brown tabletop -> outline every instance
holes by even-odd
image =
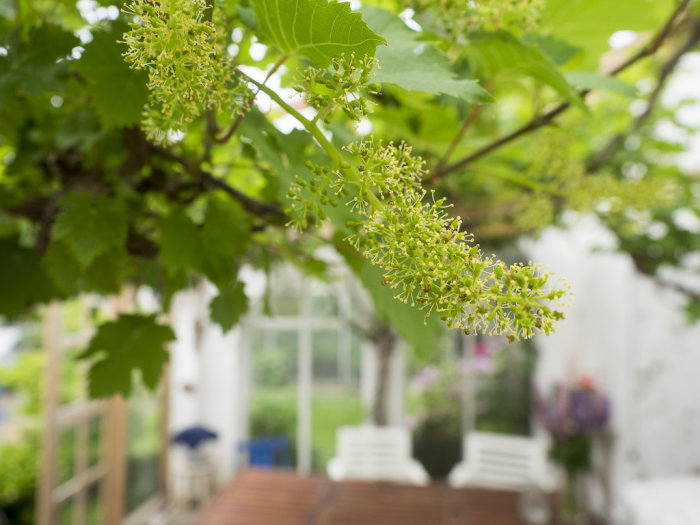
[[[437,483],[422,487],[384,482],[333,482],[322,476],[302,477],[290,471],[274,470],[248,470],[241,473],[210,502],[198,515],[195,525],[458,525],[520,525],[524,522],[519,518],[517,508],[518,496],[516,492],[470,488],[466,489],[453,489]]]

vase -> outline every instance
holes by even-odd
[[[558,525],[589,525],[585,502],[585,488],[583,482],[583,473],[577,470],[565,469],[564,472],[563,485],[557,499],[557,521]]]

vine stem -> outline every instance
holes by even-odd
[[[223,136],[219,137],[214,136],[213,141],[219,144],[227,143],[235,133],[245,117],[252,108],[256,97],[260,91],[259,87],[256,93],[255,93],[249,98],[243,111],[236,119],[227,132]],[[274,65],[267,74],[262,84],[266,84],[273,74],[283,65],[287,58],[285,54]],[[240,69],[236,71],[240,73]]]
[[[249,82],[255,85],[258,89],[266,94],[288,113],[294,117],[316,140],[319,144],[326,152],[338,169],[342,170],[345,175],[356,184],[361,184],[362,180],[360,176],[352,170],[348,169],[348,164],[343,158],[342,154],[338,150],[326,137],[314,121],[308,119],[292,106],[281,98],[277,92],[262,83],[255,80],[241,71],[237,70],[238,74]],[[376,209],[381,209],[383,205],[373,192],[368,192],[367,196],[372,205]]]

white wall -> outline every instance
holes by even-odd
[[[238,327],[224,335],[218,325],[211,322],[208,317],[208,303],[216,294],[212,285],[177,293],[171,311],[172,325],[178,338],[171,348],[170,434],[196,424],[202,425],[218,433],[218,439],[210,445],[210,451],[214,457],[219,481],[223,482],[231,476],[236,465],[236,447],[245,436],[247,429],[247,402],[244,397],[247,390],[244,386],[247,376],[241,333]]]
[[[572,379],[581,374],[590,374],[612,398],[614,442],[611,465],[612,497],[616,499],[623,484],[632,479],[686,472],[700,467],[700,324],[689,325],[682,312],[683,297],[636,273],[628,256],[610,252],[614,245],[613,237],[591,217],[578,218],[576,224],[570,231],[549,229],[538,240],[523,243],[524,250],[532,259],[546,264],[571,284],[574,294],[566,319],[554,335],[536,338],[540,353],[537,382],[541,389],[561,380]],[[606,251],[594,253],[592,247],[603,247]]]

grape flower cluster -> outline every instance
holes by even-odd
[[[206,0],[134,0],[126,11],[135,17],[130,31],[124,34],[124,41],[130,47],[124,54],[125,59],[134,69],[144,69],[148,71],[149,105],[144,114],[144,124],[150,139],[161,142],[166,138],[168,129],[180,129],[200,115],[203,110],[228,110],[233,115],[243,110],[250,95],[247,86],[237,79],[226,57],[222,40],[211,21],[205,20]]]
[[[413,7],[418,13],[427,14],[429,20],[447,34],[452,40],[463,44],[470,33],[478,30],[495,31],[503,29],[516,33],[526,34],[537,30],[541,24],[541,14],[546,4],[546,0],[510,0],[506,1],[480,0],[457,2],[453,0],[414,0]]]
[[[446,201],[423,189],[420,182],[425,175],[422,159],[413,156],[408,145],[369,140],[354,143],[346,148],[354,161],[335,170],[314,167],[312,182],[302,184],[316,194],[315,211],[340,199],[355,212],[359,219],[349,224],[348,241],[374,264],[382,268],[384,275],[384,285],[397,290],[396,298],[407,304],[426,310],[426,315],[436,314],[451,328],[461,329],[467,333],[481,333],[506,336],[510,340],[532,337],[536,333],[551,333],[558,321],[564,318],[563,302],[569,292],[567,286],[552,287],[549,282],[551,276],[538,265],[517,263],[510,266],[492,256],[486,256],[474,242],[472,236],[461,229],[461,219],[448,216]],[[293,190],[289,193],[295,205],[292,224],[301,228],[307,224],[308,198]]]

